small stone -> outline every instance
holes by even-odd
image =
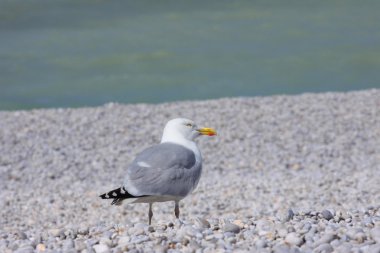
[[[42,252],[46,250],[46,246],[45,245],[40,243],[40,245],[39,243],[36,247],[36,250]]]
[[[17,231],[17,233],[16,233],[19,239],[22,240],[26,240],[27,239],[27,235],[22,231]]]
[[[184,237],[184,239],[183,237],[181,241],[182,245],[186,245],[185,246],[189,244],[190,240],[189,239]]]
[[[374,245],[370,245],[368,249],[368,253],[380,253],[380,244],[372,244]]]
[[[308,222],[306,223],[302,226],[302,228],[300,232],[301,234],[305,234],[305,233],[309,232],[310,228],[311,230],[312,225]]]
[[[362,232],[358,232],[360,233],[357,233],[354,237],[355,240],[359,243],[363,243],[366,239],[366,234]]]
[[[212,229],[214,231],[220,230],[220,229],[219,225],[214,225]]]
[[[150,238],[148,236],[144,235],[145,236],[140,236],[136,238],[132,239],[132,241],[130,242],[137,244],[139,244],[150,240]]]
[[[339,246],[342,242],[338,239],[335,239],[331,241],[330,244],[334,249]]]
[[[153,226],[148,226],[147,231],[151,233],[156,231],[155,230]]]
[[[134,226],[134,228],[138,228],[143,229],[148,228],[146,227],[150,226],[144,223],[136,223]]]
[[[374,225],[373,222],[372,218],[371,217],[367,217],[363,219],[362,223],[364,226],[371,227]]]
[[[279,228],[277,231],[277,235],[282,238],[285,238],[288,233],[287,229],[285,228]]]
[[[246,226],[245,225],[242,220],[234,220],[233,223],[234,224],[238,226],[239,226],[240,229],[242,229]]]
[[[315,244],[315,246],[321,245],[322,244],[329,243],[338,237],[335,234],[331,233],[327,233],[323,235]]]
[[[228,223],[225,224],[224,229],[225,232],[238,233],[240,232],[240,227],[234,224],[228,222]]]
[[[224,237],[224,235],[223,234],[218,232],[219,233],[215,233],[214,236],[216,239],[223,239]]]
[[[96,253],[108,253],[109,251],[109,247],[107,245],[103,244],[97,244],[93,246],[93,250],[94,249]]]
[[[81,251],[85,249],[86,249],[86,245],[84,241],[85,240],[79,239],[78,239],[74,241],[74,245],[76,246],[74,246],[77,251]]]
[[[224,234],[224,238],[234,237],[237,235],[235,233],[231,232],[225,232]]]
[[[302,165],[299,163],[295,163],[291,165],[290,168],[295,171],[301,170],[302,169]]]
[[[94,238],[89,238],[91,239],[86,240],[87,245],[91,246],[91,247],[99,243],[99,240]]]
[[[79,233],[77,234],[86,235],[89,233],[89,228],[87,226],[83,226],[83,224],[78,230],[77,232]]]
[[[64,235],[63,230],[61,229],[49,229],[48,232],[51,236],[55,237],[59,237],[63,235]]]
[[[120,246],[124,246],[128,244],[130,241],[130,237],[128,236],[121,236],[118,241],[118,245]]]
[[[345,242],[340,245],[334,248],[334,250],[338,253],[346,253],[351,251],[352,247],[353,246],[349,243]]]
[[[328,210],[323,210],[321,214],[324,219],[329,220],[333,218],[334,217],[332,213]]]
[[[299,246],[303,243],[303,239],[295,233],[293,232],[286,235],[285,240],[285,242],[291,245],[294,245]]]
[[[69,238],[74,239],[77,237],[77,231],[72,229],[67,229],[69,230],[64,231],[65,238]]]
[[[157,245],[156,247],[155,245],[153,252],[158,253],[166,253],[167,251],[167,247],[159,245]]]
[[[196,218],[195,221],[195,226],[198,228],[202,229],[209,228],[211,227],[209,222],[206,219],[202,218]]]
[[[294,213],[292,209],[290,209],[286,210],[284,213],[280,213],[279,216],[280,221],[285,222],[287,222],[291,220],[292,218],[293,220],[294,214]]]
[[[188,246],[195,251],[200,248],[201,248],[201,245],[195,240],[191,240]]]
[[[158,224],[155,229],[157,231],[165,231],[167,229],[167,225],[165,224]]]
[[[111,231],[104,231],[102,234],[102,238],[106,238],[111,239],[111,238],[113,234],[113,232]]]
[[[130,234],[132,234],[136,236],[144,235],[145,233],[145,232],[144,228],[140,228],[136,227],[138,228],[132,228],[129,230]]]
[[[63,246],[64,249],[66,250],[73,249],[74,247],[74,241],[71,239],[67,239],[69,240],[65,240]]]
[[[234,244],[238,241],[237,240],[235,237],[231,237],[227,239],[228,242]]]
[[[370,234],[373,240],[377,242],[379,245],[380,243],[380,227],[376,227],[372,229],[371,228]]]
[[[206,241],[210,241],[214,239],[215,239],[214,235],[207,235],[205,238]]]
[[[263,248],[267,247],[267,243],[266,240],[262,239],[260,239],[256,241],[255,246],[258,248]]]
[[[205,229],[201,232],[206,235],[210,235],[214,234],[212,229]]]
[[[199,233],[196,233],[195,237],[199,239],[202,239],[203,237],[202,233],[198,232]]]
[[[198,232],[199,231],[191,226],[184,226],[186,227],[182,227],[180,231],[179,229],[179,232],[190,237],[195,237],[195,236]]]
[[[288,246],[284,244],[280,244],[273,247],[273,253],[291,253],[291,252]]]
[[[314,252],[317,253],[330,253],[334,251],[334,250],[330,244],[326,243],[324,244],[322,244],[315,248],[313,252],[314,253]]]
[[[15,251],[13,252],[16,253],[33,253],[34,251],[33,247],[29,246],[25,246],[27,247],[22,247],[18,249]]]
[[[347,230],[345,234],[352,240],[355,240],[355,237],[357,233],[365,232],[360,228],[351,228]]]
[[[42,237],[40,233],[36,233],[31,239],[30,237],[30,240],[34,246],[37,246],[38,244],[42,244]]]
[[[256,229],[259,235],[262,236],[267,236],[275,233],[275,227],[273,222],[269,220],[265,219],[260,219],[262,220],[258,220],[256,224]]]
[[[112,243],[112,240],[107,237],[104,237],[100,238],[99,242],[100,244],[104,244],[110,247],[111,247]]]

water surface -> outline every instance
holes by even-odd
[[[111,101],[125,103],[149,102],[154,103],[167,101],[201,99],[236,96],[257,96],[277,94],[293,94],[306,92],[343,91],[371,88],[380,88],[380,1],[331,0],[327,1],[284,1],[280,0],[268,1],[179,1],[151,1],[53,0],[0,0],[0,110],[52,107],[71,107],[100,105]]]

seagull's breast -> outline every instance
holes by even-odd
[[[196,188],[199,182],[201,176],[202,168],[202,158],[201,153],[195,142],[189,141],[186,144],[186,142],[182,144],[185,148],[189,149],[194,153],[195,159],[195,163],[192,168],[189,168],[194,171],[194,179],[193,183],[192,188],[189,192],[190,193]]]

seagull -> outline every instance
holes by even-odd
[[[150,226],[153,215],[152,206],[154,202],[159,202],[174,201],[175,205],[174,213],[177,219],[179,219],[179,202],[193,191],[199,182],[202,170],[202,157],[199,149],[194,141],[200,135],[213,136],[217,134],[214,129],[205,127],[199,128],[192,120],[181,118],[177,118],[168,121],[164,129],[161,142],[146,149],[137,155],[133,162],[128,166],[122,187],[110,191],[99,196],[103,199],[113,199],[111,205],[121,205],[124,201],[128,203],[149,203],[149,208],[148,217]]]

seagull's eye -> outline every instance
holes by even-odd
[[[185,124],[186,126],[190,127],[194,126],[190,123]]]

